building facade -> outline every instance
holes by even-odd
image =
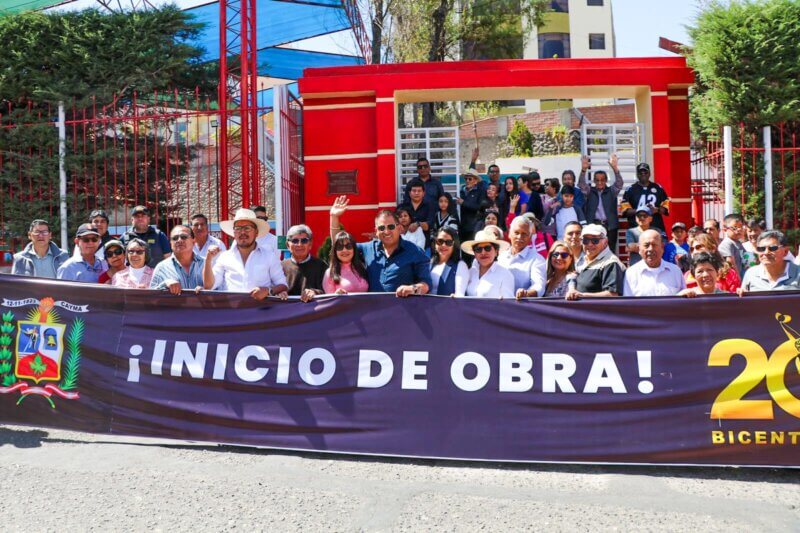
[[[551,0],[551,11],[545,15],[545,24],[540,28],[533,28],[525,43],[523,57],[527,59],[571,58],[616,58],[615,38],[611,0]],[[526,112],[532,112],[560,108],[585,107],[613,104],[613,99],[602,100],[590,99],[561,99],[557,100],[526,100]]]

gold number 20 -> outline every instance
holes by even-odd
[[[787,389],[784,378],[787,366],[798,354],[793,341],[787,341],[782,344],[768,357],[760,345],[748,339],[727,339],[717,343],[709,352],[708,366],[729,366],[731,360],[736,354],[745,357],[746,365],[743,371],[720,392],[711,408],[710,419],[774,419],[773,400],[781,409],[794,416],[800,418],[800,400]],[[747,400],[741,399],[761,382],[766,377],[767,388],[773,401],[769,400]]]

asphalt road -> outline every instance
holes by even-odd
[[[64,431],[4,426],[0,428],[0,531],[70,531],[481,531],[800,531],[800,472],[796,470],[554,465],[521,465],[392,459],[274,451],[126,437],[97,436]]]

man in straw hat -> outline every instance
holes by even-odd
[[[257,243],[257,239],[269,233],[269,224],[258,218],[251,209],[238,209],[234,219],[220,222],[221,230],[234,238],[234,243],[229,250],[221,253],[218,246],[209,246],[203,271],[204,289],[217,289],[233,292],[249,292],[253,298],[261,300],[269,296],[277,296],[285,300],[288,296],[288,288],[286,278],[278,256],[270,250]]]

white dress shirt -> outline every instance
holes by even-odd
[[[202,248],[198,247],[197,243],[195,243],[194,248],[194,253],[201,258],[205,259],[209,247],[213,245],[218,246],[223,253],[227,248],[223,241],[209,234],[205,243]]]
[[[466,292],[466,296],[475,296],[489,298],[515,298],[515,286],[514,277],[510,271],[496,262],[495,262],[483,276],[479,276],[479,270],[477,260],[476,260],[469,272],[469,280]]]
[[[643,259],[626,270],[624,283],[623,296],[668,296],[675,295],[686,287],[685,279],[679,267],[674,264],[662,260],[660,265],[655,268],[650,268]]]
[[[276,236],[268,232],[265,236],[256,239],[257,245],[272,251],[280,260],[280,256],[278,254],[278,240]]]
[[[510,271],[514,278],[515,291],[521,288],[528,290],[535,290],[538,296],[543,296],[546,286],[546,260],[531,246],[526,246],[519,254],[514,254],[512,249],[501,252],[498,258],[498,263]]]
[[[223,252],[217,256],[213,266],[214,282],[213,288],[230,292],[248,292],[255,288],[267,288],[279,285],[286,285],[287,281],[282,267],[276,253],[262,247],[258,242],[248,258],[246,264],[242,263],[242,258],[237,246],[233,246],[230,250]]]

